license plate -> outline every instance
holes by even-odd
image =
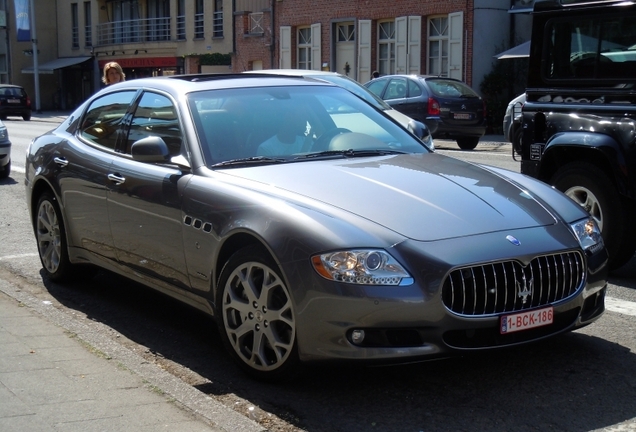
[[[541,309],[514,314],[501,317],[500,324],[500,333],[503,334],[515,332],[529,329],[551,324],[553,323],[554,314],[553,307],[550,307]]]
[[[470,120],[471,118],[471,114],[467,113],[454,113],[454,119],[461,120]]]
[[[7,102],[10,103],[20,103],[20,100],[18,99],[8,99]]]

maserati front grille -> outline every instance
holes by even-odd
[[[454,313],[466,316],[483,316],[520,311],[534,308],[554,303],[574,295],[583,285],[586,272],[584,259],[578,251],[536,257],[526,267],[517,261],[506,261],[462,268],[453,270],[444,282],[442,296],[445,306]]]

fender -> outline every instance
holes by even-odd
[[[581,131],[575,132],[560,132],[553,135],[545,144],[540,159],[540,178],[547,182],[554,174],[557,168],[575,160],[585,160],[595,164],[605,171],[615,182],[620,193],[633,198],[634,193],[630,184],[630,175],[622,145],[611,136],[606,134]]]

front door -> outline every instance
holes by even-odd
[[[344,22],[336,24],[336,68],[335,72],[337,72],[350,77],[356,80],[355,43],[355,26],[353,22]]]

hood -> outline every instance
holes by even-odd
[[[428,241],[500,231],[506,231],[553,224],[557,221],[540,202],[510,181],[478,166],[435,153],[368,158],[359,158],[304,162],[224,170],[225,174],[266,184],[270,191],[272,187],[322,202],[375,222],[408,238],[421,241]]]

